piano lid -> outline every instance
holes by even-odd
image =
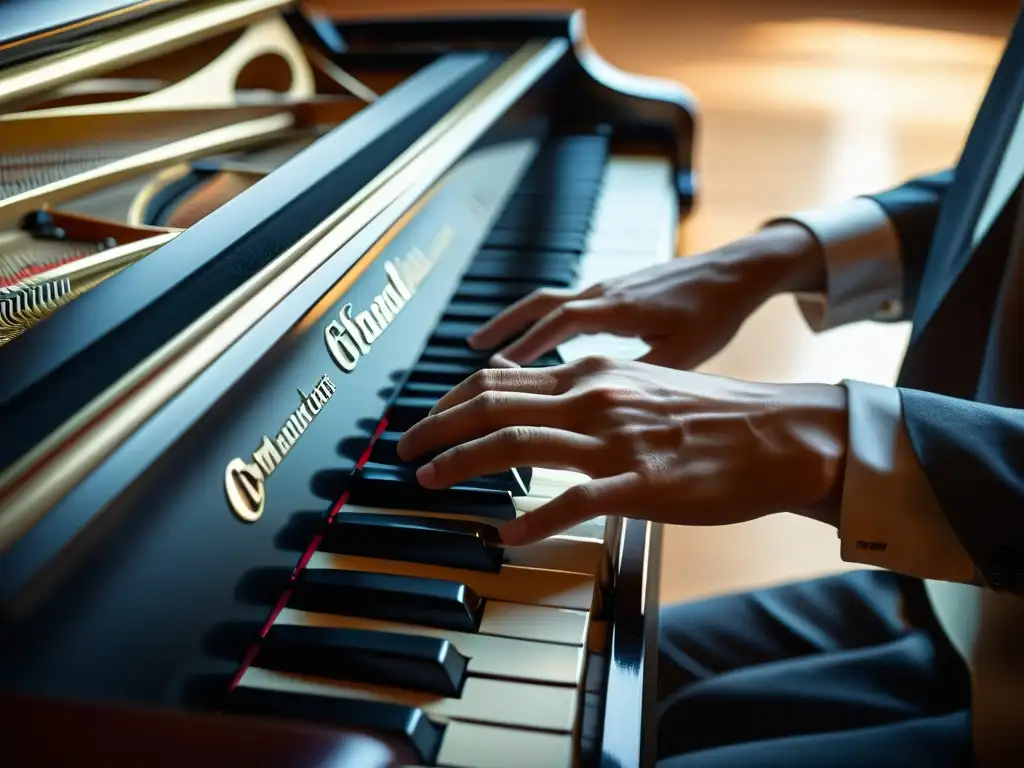
[[[0,8],[0,67],[65,49],[100,31],[186,3],[191,0],[82,0],[7,0]]]

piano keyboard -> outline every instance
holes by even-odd
[[[529,512],[587,477],[577,473],[537,468],[485,478],[448,491],[425,491],[394,450],[401,431],[421,419],[445,391],[487,363],[487,355],[470,350],[464,341],[483,321],[526,293],[541,287],[583,287],[672,257],[675,203],[668,164],[644,157],[607,157],[608,141],[599,135],[562,138],[542,150],[474,260],[388,414],[388,431],[379,436],[359,477],[294,584],[287,606],[276,616],[252,664],[241,675],[227,705],[233,711],[326,720],[340,725],[373,727],[408,742],[422,764],[462,768],[517,768],[525,764],[554,768],[578,765],[581,730],[588,683],[603,675],[606,624],[600,620],[618,532],[616,521],[598,518],[536,545],[504,549],[497,529],[502,521]],[[564,344],[562,355],[613,354],[630,357],[642,352],[631,339],[593,337]],[[560,355],[549,355],[540,363],[558,364]]]

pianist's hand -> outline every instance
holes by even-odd
[[[529,331],[497,354],[510,361],[524,366],[577,334],[604,332],[642,339],[652,348],[642,361],[682,369],[694,368],[724,348],[750,314],[766,300],[781,292],[824,289],[824,264],[818,244],[804,228],[795,224],[778,224],[722,248],[703,254],[675,260],[578,291],[542,290],[522,299],[484,325],[468,342],[476,349],[493,349],[529,327]]]
[[[686,525],[731,524],[782,511],[800,512],[831,523],[846,449],[846,395],[842,386],[758,384],[659,367],[639,362],[586,358],[569,364],[540,369],[506,368],[481,370],[441,398],[429,416],[406,432],[397,448],[406,461],[453,445],[417,471],[420,484],[431,489],[443,489],[473,477],[521,466],[576,470],[592,478],[504,527],[502,535],[508,545],[532,543],[596,516],[618,515]]]

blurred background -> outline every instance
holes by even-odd
[[[465,0],[316,0],[307,4],[350,15],[422,14],[432,11],[585,8],[591,43],[604,58],[626,71],[669,78],[689,87],[701,104],[697,164],[701,182],[700,207],[681,229],[679,255],[699,252],[743,235],[769,217],[839,201],[856,194],[877,191],[919,173],[942,169],[954,163],[1019,6],[1005,0],[926,2],[922,0],[774,0],[581,0],[571,3]],[[669,529],[666,533],[662,583],[662,600],[671,601],[843,570],[833,529],[786,514],[743,526],[714,529]],[[704,368],[715,373],[767,381],[837,381],[846,378],[893,384],[908,334],[904,325],[857,324],[815,337],[807,330],[791,298],[785,297],[763,306],[731,345]]]

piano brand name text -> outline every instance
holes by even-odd
[[[369,353],[372,345],[390,325],[412,297],[451,244],[455,231],[449,226],[445,226],[438,234],[426,252],[417,247],[412,248],[405,256],[385,262],[384,267],[388,280],[384,288],[371,302],[369,308],[353,315],[353,307],[350,302],[341,307],[337,319],[325,327],[324,334],[327,348],[333,360],[344,372],[352,372],[358,364],[360,359]]]
[[[256,522],[262,516],[265,505],[265,484],[267,480],[284,459],[336,391],[336,385],[324,374],[309,395],[298,390],[299,404],[273,438],[264,435],[259,446],[252,454],[250,463],[238,457],[229,462],[225,471],[225,489],[229,504],[237,517],[246,522]]]

